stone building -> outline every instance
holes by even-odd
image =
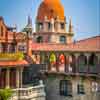
[[[44,81],[46,88],[46,92],[47,100],[95,100],[99,100],[100,98],[100,36],[97,36],[78,41],[73,41],[74,31],[73,32],[72,18],[70,18],[69,22],[66,22],[66,18],[64,14],[64,9],[62,5],[60,0],[43,0],[40,5],[38,9],[36,20],[36,32],[33,33],[33,42],[31,46],[32,52],[32,57],[34,64],[42,64],[41,71],[41,77]]]
[[[0,57],[0,88],[8,87],[13,88],[14,91],[17,91],[12,98],[12,100],[14,100],[18,99],[19,95],[21,100],[44,100],[45,98],[45,93],[46,91],[46,99],[49,100],[99,100],[100,98],[100,36],[97,36],[78,41],[73,41],[73,38],[75,33],[73,29],[72,19],[70,16],[69,22],[66,22],[66,17],[64,14],[64,8],[62,5],[60,0],[43,0],[40,5],[38,9],[36,20],[35,27],[36,32],[32,32],[32,21],[30,17],[28,17],[28,22],[24,29],[20,32],[18,33],[15,31],[16,27],[7,27],[4,23],[4,22],[1,16],[0,19],[0,54],[6,52],[7,56],[6,57],[4,53]],[[39,79],[43,80],[43,81],[45,85],[45,92],[44,91],[44,85],[32,86],[32,87],[26,84],[30,83],[29,78],[31,80],[34,75],[32,74],[36,73]],[[20,51],[22,56],[20,57],[15,53],[20,53]],[[27,80],[24,80],[25,84],[23,82],[24,77]],[[9,53],[11,53],[10,55],[9,57]],[[27,76],[29,73],[29,77]],[[15,58],[12,57],[14,56]],[[19,93],[21,94],[16,94]]]

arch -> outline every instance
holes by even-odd
[[[59,58],[59,62],[60,64],[64,64],[65,62],[65,55],[64,54],[60,54]]]
[[[66,36],[60,36],[60,43],[66,43]]]
[[[79,66],[83,66],[87,65],[87,57],[83,54],[81,54],[78,58],[78,64]]]
[[[42,43],[43,41],[43,37],[42,36],[38,36],[36,40],[37,43]]]
[[[50,57],[49,58],[50,66],[49,70],[50,68],[50,71],[57,71],[56,64],[56,57],[55,53],[51,53]]]
[[[55,64],[56,62],[56,56],[53,52],[50,56],[50,62],[51,64]]]
[[[64,73],[65,69],[65,61],[66,59],[64,54],[63,53],[59,55],[58,60],[58,66],[57,66],[59,69],[59,71],[63,71]]]
[[[93,66],[98,64],[98,57],[93,53],[92,53],[89,58],[89,62],[88,60],[89,65],[92,65]]]

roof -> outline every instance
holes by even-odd
[[[46,15],[48,20],[49,19],[50,20],[52,18],[57,18],[58,15],[59,17],[59,19],[64,21],[64,17],[65,19],[64,14],[64,9],[60,1],[61,0],[43,0],[38,9],[37,19],[40,21],[43,21]]]
[[[22,61],[18,60],[20,61],[0,61],[0,67],[7,67],[5,66],[9,67],[13,67],[20,66],[22,67],[23,64],[23,66],[28,65],[28,62],[25,60],[20,60]]]
[[[93,37],[86,39],[78,41],[75,42],[67,45],[65,44],[57,44],[43,43],[32,43],[32,44],[31,47],[32,45],[32,50],[35,51],[74,51],[72,52],[76,51],[89,52],[100,52],[100,36],[96,36],[94,37]]]

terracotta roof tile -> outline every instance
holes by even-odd
[[[94,37],[86,39],[79,41],[77,41],[74,43],[66,45],[67,44],[52,44],[48,43],[50,44],[46,43],[32,43],[31,46],[33,51],[85,51],[83,52],[87,51],[100,52],[100,36],[95,36],[97,37]]]

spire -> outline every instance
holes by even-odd
[[[70,16],[69,25],[69,33],[73,33],[73,27],[72,22],[72,18]]]
[[[28,16],[28,21],[27,26],[30,26],[31,28],[32,24],[32,20],[30,16]]]

